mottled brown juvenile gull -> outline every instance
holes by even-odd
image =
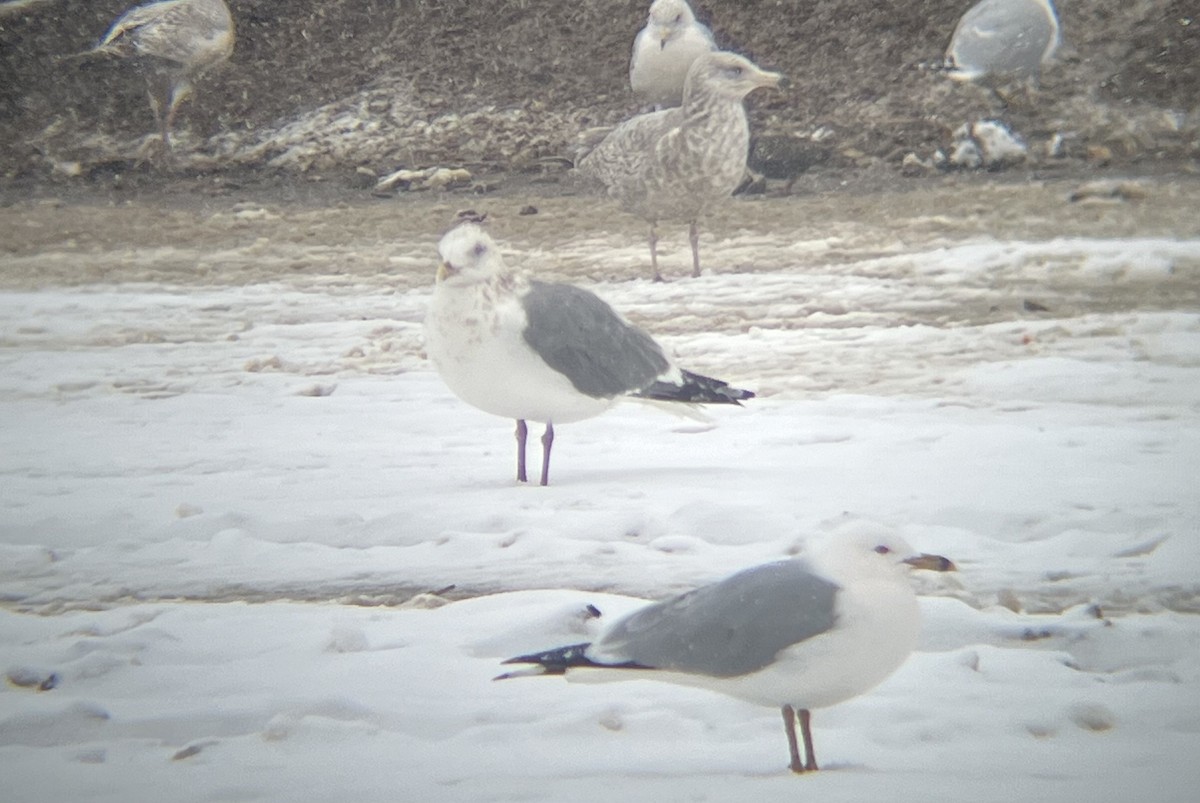
[[[165,148],[171,150],[170,133],[179,104],[192,93],[194,80],[211,67],[229,58],[234,49],[235,35],[232,17],[224,0],[166,0],[132,8],[116,20],[99,44],[90,53],[109,54],[133,60],[145,74],[148,84],[150,100]]]
[[[664,219],[688,222],[694,277],[700,274],[698,221],[709,208],[729,197],[744,177],[750,134],[742,99],[756,88],[784,85],[785,79],[778,73],[764,71],[740,55],[720,51],[701,55],[692,64],[686,80],[682,107],[639,115],[621,124],[579,162],[578,171],[582,177],[600,182],[625,209],[650,223],[649,242],[654,280],[663,280],[657,264],[657,221]]]
[[[710,30],[696,20],[693,12],[686,0],[656,0],[650,5],[647,23],[635,37],[630,64],[630,84],[635,95],[658,108],[667,108],[681,106],[684,84],[689,68],[697,57],[717,49]]]
[[[789,746],[790,768],[795,773],[817,770],[810,726],[810,709],[830,706],[867,692],[893,673],[915,648],[919,627],[918,601],[906,575],[915,568],[949,572],[955,568],[946,557],[917,553],[899,537],[860,533],[840,533],[808,555],[746,569],[723,580],[639,609],[611,624],[597,640],[512,658],[504,663],[531,664],[530,668],[504,674],[495,679],[534,675],[566,675],[568,679],[652,679],[717,691],[757,704],[781,708]],[[802,760],[794,727],[798,718],[805,752]]]
[[[1051,0],[982,0],[963,14],[957,25],[946,54],[946,65],[952,78],[967,81],[986,79],[1020,79],[1036,81],[1044,63],[1050,59],[1061,42],[1061,34],[1057,14]]]
[[[526,482],[525,453],[528,420],[545,423],[540,484],[548,485],[550,453],[556,423],[568,423],[599,415],[625,396],[665,402],[735,404],[755,394],[678,368],[647,333],[623,320],[610,306],[590,291],[572,285],[534,280],[506,266],[494,241],[476,221],[466,221],[451,229],[437,245],[441,260],[425,327],[426,350],[445,383],[459,398],[484,411],[517,420],[517,480]]]

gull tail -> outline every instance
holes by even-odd
[[[753,398],[756,394],[747,390],[731,387],[727,382],[682,370],[680,381],[672,382],[658,380],[631,396],[657,401],[665,401],[698,404],[732,404],[739,405],[742,400]]]

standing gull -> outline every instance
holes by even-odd
[[[749,129],[742,99],[756,88],[786,85],[784,77],[777,73],[764,71],[738,54],[720,51],[701,55],[692,64],[685,83],[682,107],[639,115],[619,125],[578,163],[581,176],[600,182],[624,209],[650,222],[649,242],[654,280],[663,281],[657,262],[657,223],[662,218],[688,221],[694,277],[700,274],[698,220],[709,208],[729,197],[742,180],[748,155]]]
[[[985,79],[999,80],[1014,78],[1036,81],[1043,64],[1051,58],[1062,39],[1057,15],[1051,0],[982,0],[962,15],[955,30],[946,54],[946,65],[952,78],[967,81]]]
[[[914,649],[919,629],[918,602],[906,575],[914,568],[951,572],[953,563],[941,556],[916,553],[902,538],[860,533],[837,535],[807,556],[756,566],[714,583],[640,609],[616,621],[597,640],[510,659],[504,663],[531,664],[530,668],[504,674],[495,679],[532,675],[578,675],[578,679],[654,679],[721,692],[757,704],[781,708],[789,746],[790,770],[799,773],[817,769],[810,726],[810,709],[830,706],[867,692],[893,673]],[[794,724],[798,718],[805,753],[802,760]]]
[[[531,279],[505,265],[495,243],[477,222],[469,220],[450,230],[437,245],[441,261],[425,328],[427,351],[444,381],[457,396],[483,411],[517,420],[517,480],[526,482],[525,453],[528,420],[545,423],[540,484],[547,485],[555,423],[567,423],[599,415],[625,396],[668,402],[737,404],[755,394],[675,367],[650,335],[626,322],[607,303],[583,288]]]
[[[693,12],[686,0],[655,0],[650,6],[647,23],[635,37],[630,64],[630,83],[634,94],[660,109],[681,106],[685,80],[690,66],[699,56],[717,49],[710,30],[696,20]]]
[[[103,39],[89,54],[109,54],[133,60],[145,74],[151,103],[165,149],[171,151],[170,134],[179,105],[193,91],[193,81],[209,68],[228,59],[233,52],[235,36],[232,18],[224,0],[166,0],[132,8],[115,21]]]

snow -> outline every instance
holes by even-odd
[[[422,354],[420,326],[432,282],[412,288],[336,276],[197,287],[161,283],[108,283],[0,293],[0,590],[0,635],[9,682],[0,691],[0,766],[8,800],[725,800],[796,797],[826,800],[1193,800],[1200,777],[1200,495],[1200,321],[1191,308],[1072,305],[1088,282],[1135,293],[1165,289],[1200,264],[1200,241],[1071,239],[914,244],[860,259],[839,255],[837,241],[783,243],[749,232],[713,246],[725,263],[765,253],[811,263],[669,283],[597,282],[589,285],[672,349],[681,365],[761,391],[744,409],[712,410],[707,427],[634,403],[560,430],[551,487],[514,485],[512,424],[462,405],[440,382]],[[808,537],[854,526],[883,527],[958,564],[958,574],[919,577],[924,623],[919,651],[876,691],[813,715],[822,772],[802,778],[789,773],[779,713],[700,690],[646,682],[570,684],[554,678],[492,682],[506,656],[590,638],[605,621],[639,604],[802,549]],[[989,314],[1025,294],[1048,302],[1048,312]],[[71,255],[71,259],[178,259],[158,253]]]

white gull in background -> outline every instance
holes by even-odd
[[[788,740],[791,771],[798,773],[817,769],[810,725],[810,710],[840,703],[872,689],[899,668],[916,645],[919,628],[919,607],[907,573],[914,568],[951,572],[953,564],[945,557],[917,553],[899,537],[860,532],[839,534],[800,558],[765,564],[739,572],[723,580],[647,606],[615,621],[597,640],[512,658],[504,663],[531,664],[530,668],[503,674],[496,679],[533,675],[578,675],[578,679],[652,679],[713,690],[760,705],[780,707]],[[802,759],[794,725],[798,718],[805,753]]]
[[[728,198],[744,177],[749,145],[749,128],[742,99],[756,88],[787,85],[782,75],[761,69],[740,55],[720,51],[702,55],[693,62],[686,80],[682,107],[641,114],[619,125],[579,162],[578,171],[584,178],[599,182],[622,207],[650,223],[649,242],[654,280],[663,280],[657,264],[657,222],[663,218],[688,222],[694,277],[700,274],[698,221],[707,210]]]
[[[681,106],[685,81],[689,68],[697,57],[717,49],[710,30],[698,21],[686,0],[655,0],[650,6],[646,25],[635,37],[630,64],[630,84],[635,95],[660,109]]]
[[[475,220],[467,220],[449,231],[437,245],[441,260],[425,328],[427,352],[444,381],[457,396],[483,411],[517,420],[517,480],[526,482],[525,451],[528,419],[545,423],[540,484],[547,485],[554,423],[568,423],[599,415],[625,396],[664,402],[735,404],[755,394],[678,368],[646,332],[629,324],[593,292],[571,285],[533,280],[506,266],[494,241]]]
[[[1043,64],[1051,58],[1062,40],[1057,14],[1051,0],[983,0],[966,11],[959,21],[946,54],[946,63],[950,77],[960,80],[970,80],[1015,78],[1036,81]]]
[[[179,105],[193,92],[193,82],[206,70],[230,57],[234,49],[235,39],[233,20],[224,0],[166,0],[132,8],[116,20],[99,44],[85,55],[107,54],[132,59],[145,74],[151,103],[165,149],[170,150],[170,134]]]

